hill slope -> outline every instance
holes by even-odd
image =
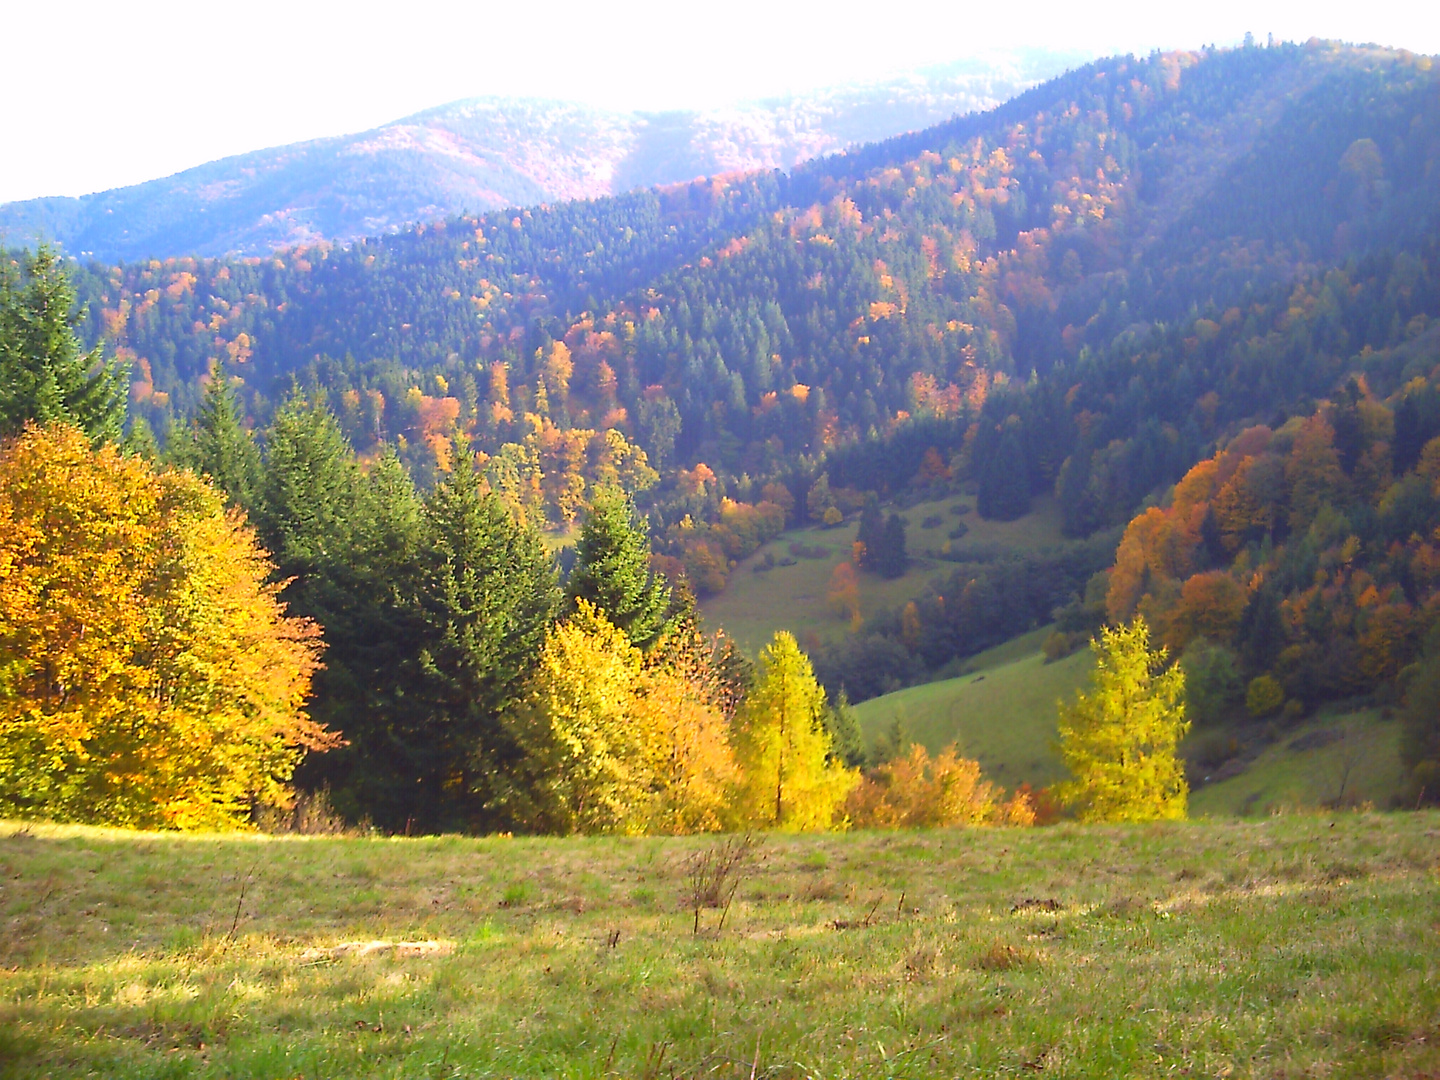
[[[1079,61],[1078,55],[1025,52],[921,72],[911,77],[705,111],[630,114],[538,99],[484,98],[451,103],[357,134],[316,140],[231,157],[150,182],[76,198],[44,198],[0,205],[0,235],[12,244],[40,237],[56,241],[73,254],[109,261],[185,256],[264,253],[273,249],[324,240],[344,242],[458,214],[572,199],[587,199],[727,172],[791,167],[801,160],[932,124],[956,114],[986,109]]]

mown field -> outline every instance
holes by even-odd
[[[688,862],[716,839],[283,839],[135,834],[79,828],[0,826],[0,1074],[9,1077],[606,1077],[1265,1076],[1430,1076],[1440,1071],[1440,814],[1346,814],[1149,826],[765,837],[728,910],[703,909],[698,934],[687,884]]]
[[[804,644],[833,639],[849,631],[849,620],[832,612],[826,599],[832,572],[839,563],[850,560],[859,520],[853,519],[831,529],[817,526],[788,530],[736,566],[725,592],[701,604],[708,628],[722,628],[751,653],[763,646],[778,628],[789,630]],[[1052,497],[1039,497],[1031,514],[1013,522],[986,521],[974,512],[974,495],[956,495],[943,500],[921,503],[904,510],[911,566],[903,577],[887,580],[872,573],[859,574],[861,618],[884,608],[895,608],[922,594],[930,579],[947,576],[954,564],[926,553],[941,553],[950,532],[963,522],[969,531],[951,545],[1029,550],[1063,542],[1060,510]],[[755,572],[769,554],[777,560],[788,557],[792,542],[813,549],[825,548],[824,557],[798,557],[793,564]],[[971,510],[962,516],[954,514],[952,508],[963,505]],[[925,528],[925,520],[937,518],[941,523]]]

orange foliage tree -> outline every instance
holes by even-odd
[[[222,495],[188,472],[161,472],[108,446],[94,451],[78,428],[59,424],[27,430],[0,449],[0,814],[127,826],[191,829],[243,826],[257,803],[285,803],[288,780],[304,752],[337,746],[338,736],[308,719],[304,706],[320,655],[319,628],[310,621],[287,617],[268,578],[274,568],[238,512],[226,512]]]

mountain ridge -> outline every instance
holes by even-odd
[[[984,110],[1084,59],[1077,54],[1029,51],[940,67],[886,80],[703,110],[619,111],[545,99],[495,96],[465,99],[434,107],[363,132],[319,138],[222,158],[163,178],[77,197],[47,197],[0,204],[0,233],[9,243],[54,242],[76,256],[110,262],[185,256],[252,255],[319,241],[343,243],[462,213],[599,197],[721,173],[792,167],[801,160],[932,124],[953,115]]]

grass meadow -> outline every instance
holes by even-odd
[[[1144,826],[766,836],[740,874],[723,881],[696,924],[692,861],[719,839],[283,838],[139,834],[74,827],[0,825],[0,1076],[235,1077],[281,1080],[363,1077],[924,1077],[969,1075],[1294,1077],[1433,1076],[1440,1072],[1440,814],[1310,815]]]
[[[849,619],[831,612],[826,598],[834,567],[850,559],[858,528],[858,517],[833,528],[814,526],[788,530],[736,565],[725,592],[701,604],[709,628],[722,628],[750,653],[758,650],[780,629],[789,630],[806,646],[840,637],[850,630]],[[946,577],[954,564],[925,554],[941,551],[950,531],[963,521],[969,531],[952,545],[1027,550],[1062,543],[1061,516],[1056,500],[1048,496],[1035,499],[1035,510],[1015,522],[986,521],[973,511],[975,496],[958,494],[942,500],[920,503],[901,513],[908,522],[907,549],[912,559],[906,575],[890,580],[863,571],[859,576],[861,619],[883,608],[895,608],[922,594],[930,579]],[[756,572],[768,553],[777,560],[789,557],[789,545],[797,542],[811,549],[825,548],[823,558],[798,557],[793,565]],[[964,516],[956,516],[951,509],[961,505],[971,508]],[[925,521],[939,518],[940,523],[926,528]]]

